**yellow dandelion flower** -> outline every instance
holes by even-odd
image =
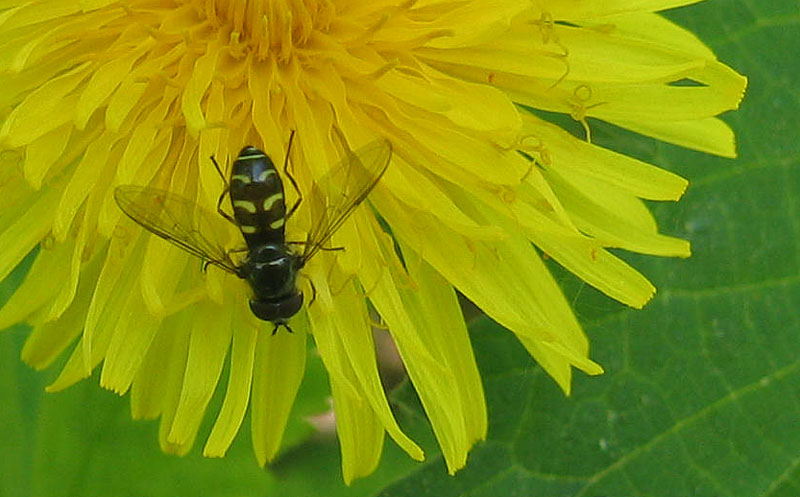
[[[0,9],[0,121],[0,280],[36,247],[40,248],[26,279],[0,313],[0,329],[23,320],[33,326],[22,359],[41,369],[67,351],[70,358],[49,390],[64,389],[101,366],[100,385],[121,394],[129,392],[134,418],[159,418],[161,448],[181,455],[190,449],[226,362],[230,363],[224,401],[203,450],[207,456],[223,456],[250,408],[255,456],[262,465],[274,458],[304,370],[307,337],[312,336],[330,376],[346,482],[375,469],[386,433],[414,459],[424,454],[395,422],[378,375],[371,331],[372,311],[388,326],[435,433],[450,473],[464,466],[469,448],[486,435],[487,421],[482,388],[455,289],[514,334],[567,394],[573,366],[591,375],[603,372],[589,357],[589,344],[555,281],[542,262],[542,252],[606,294],[635,308],[650,300],[655,288],[638,272],[607,250],[612,247],[661,256],[689,256],[689,243],[661,234],[642,200],[678,200],[688,183],[674,174],[591,143],[590,117],[672,143],[728,157],[735,156],[733,133],[716,115],[739,105],[747,80],[720,62],[700,40],[654,12],[695,1],[606,2],[479,0],[409,0],[89,1],[5,1]],[[294,333],[270,333],[273,326],[255,318],[248,308],[249,288],[241,279],[212,267],[203,273],[198,260],[131,223],[113,200],[115,186],[131,184],[168,190],[213,212],[224,185],[208,157],[215,155],[224,169],[244,145],[256,145],[277,161],[286,157],[290,132],[297,132],[289,160],[301,194],[306,200],[348,151],[379,139],[392,144],[391,162],[364,206],[355,210],[329,243],[346,250],[321,252],[308,262],[298,283],[308,298],[312,282],[316,298],[290,321]],[[302,240],[314,226],[314,206],[309,201],[286,223],[288,240]],[[586,136],[578,138],[536,116],[530,108],[568,114],[585,126]],[[216,234],[228,250],[242,245],[242,235],[220,217]]]

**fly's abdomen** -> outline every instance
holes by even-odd
[[[263,151],[251,146],[242,149],[233,165],[230,182],[230,197],[235,218],[249,248],[258,247],[268,243],[283,243],[285,239],[284,228],[286,213],[283,185],[273,162]]]

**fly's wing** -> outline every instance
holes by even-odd
[[[170,242],[191,254],[232,273],[236,274],[237,270],[223,248],[209,239],[212,225],[219,222],[211,213],[197,205],[192,201],[176,194],[164,190],[130,185],[116,187],[114,194],[115,200],[123,212],[137,223],[152,233]]]
[[[311,193],[312,214],[314,218],[301,258],[303,263],[314,256],[339,228],[359,204],[363,202],[380,179],[388,166],[391,155],[391,145],[388,140],[382,139],[371,143],[348,155],[317,183]]]

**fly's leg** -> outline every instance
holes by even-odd
[[[308,280],[310,286],[312,291],[312,297],[308,304],[309,307],[313,304],[316,299],[317,295],[317,291],[312,279],[308,276],[302,273],[299,273],[299,277],[300,276]]]
[[[312,280],[309,277],[309,283],[311,287],[312,293],[312,297],[308,304],[309,308],[315,301],[317,296],[317,292]]]
[[[226,185],[219,198],[217,204],[217,212],[228,221],[237,226],[239,225],[234,218],[222,209],[222,203],[226,194],[229,192],[229,187],[230,186]]]
[[[247,252],[250,249],[247,247],[239,247],[241,248],[231,249],[226,251],[225,254],[226,260],[229,266],[236,267],[236,264],[230,256],[230,254],[235,253]],[[215,261],[207,260],[203,260],[202,271],[203,273],[207,272],[208,266],[215,263]]]
[[[232,216],[223,211],[222,207],[222,203],[226,194],[228,194],[230,187],[230,185],[226,179],[214,156],[212,154],[210,158],[217,171],[221,178],[225,186],[218,200],[217,205],[217,212],[224,218],[233,224],[237,226],[239,225]]]
[[[289,210],[286,215],[286,219],[290,218],[299,206],[303,199],[302,195],[299,189],[296,181],[289,170],[289,157],[295,133],[295,130],[292,130],[289,140],[283,168],[285,176],[288,178],[298,196],[298,197],[293,206]]]

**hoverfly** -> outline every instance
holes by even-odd
[[[312,189],[312,199],[319,208],[305,241],[292,242],[285,239],[285,224],[303,200],[296,183],[288,170],[288,158],[294,132],[290,137],[283,171],[298,193],[298,199],[287,213],[282,181],[273,162],[264,152],[253,146],[243,147],[233,165],[228,181],[212,156],[212,161],[226,184],[217,204],[218,214],[236,225],[242,233],[246,246],[241,249],[225,250],[215,239],[211,226],[222,221],[218,216],[179,195],[159,189],[129,185],[118,186],[114,193],[116,201],[123,212],[142,227],[205,261],[205,266],[214,265],[247,281],[254,295],[248,303],[256,318],[274,323],[273,335],[281,325],[291,332],[287,321],[301,309],[304,298],[296,283],[298,273],[314,255],[318,253],[375,186],[387,168],[391,155],[391,145],[386,139],[373,142],[354,152],[346,152],[345,157]],[[233,216],[226,213],[221,206],[226,193],[229,197]],[[231,259],[231,252],[246,252],[246,256],[238,263]],[[302,250],[294,251],[293,245],[302,246]]]

